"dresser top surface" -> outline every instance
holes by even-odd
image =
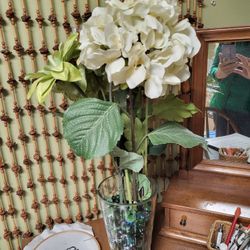
[[[250,187],[249,189],[245,186],[242,188],[240,188],[240,182],[238,188],[234,188],[234,186],[230,185],[225,181],[224,189],[222,185],[215,185],[211,180],[211,185],[209,185],[209,180],[203,182],[201,178],[200,181],[196,181],[192,178],[190,179],[174,178],[171,182],[169,187],[167,191],[165,192],[162,205],[165,207],[171,207],[188,208],[202,212],[208,212],[227,215],[234,215],[235,209],[240,206],[241,210],[241,217],[246,218],[250,220]],[[213,177],[207,175],[208,179]]]

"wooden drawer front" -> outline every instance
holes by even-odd
[[[180,230],[199,234],[201,235],[208,236],[210,228],[212,224],[216,219],[216,218],[212,216],[193,213],[179,210],[169,209],[169,224],[170,228],[174,228]]]

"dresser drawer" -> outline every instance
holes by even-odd
[[[198,234],[206,236],[208,236],[210,228],[212,224],[216,219],[215,217],[211,215],[201,214],[190,212],[180,210],[170,209],[169,208],[168,224],[170,228],[178,229],[179,230]]]

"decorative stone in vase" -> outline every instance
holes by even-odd
[[[120,203],[119,186],[119,177],[117,175],[106,178],[99,184],[98,192],[100,202],[110,246],[111,250],[151,250],[151,244],[153,225],[157,195],[154,180],[150,180],[151,188],[151,194],[147,199],[134,203],[130,204],[127,202]],[[127,190],[124,191],[126,194]]]

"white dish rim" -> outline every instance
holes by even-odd
[[[93,238],[98,248],[98,250],[102,250],[101,249],[99,242],[96,240],[95,236],[89,233],[79,230],[66,230],[64,231],[59,232],[52,234],[54,235],[51,235],[44,239],[40,242],[34,247],[34,250],[37,250],[44,242],[53,237],[60,234],[71,233],[78,233],[90,236],[90,239],[91,237],[93,241]]]

